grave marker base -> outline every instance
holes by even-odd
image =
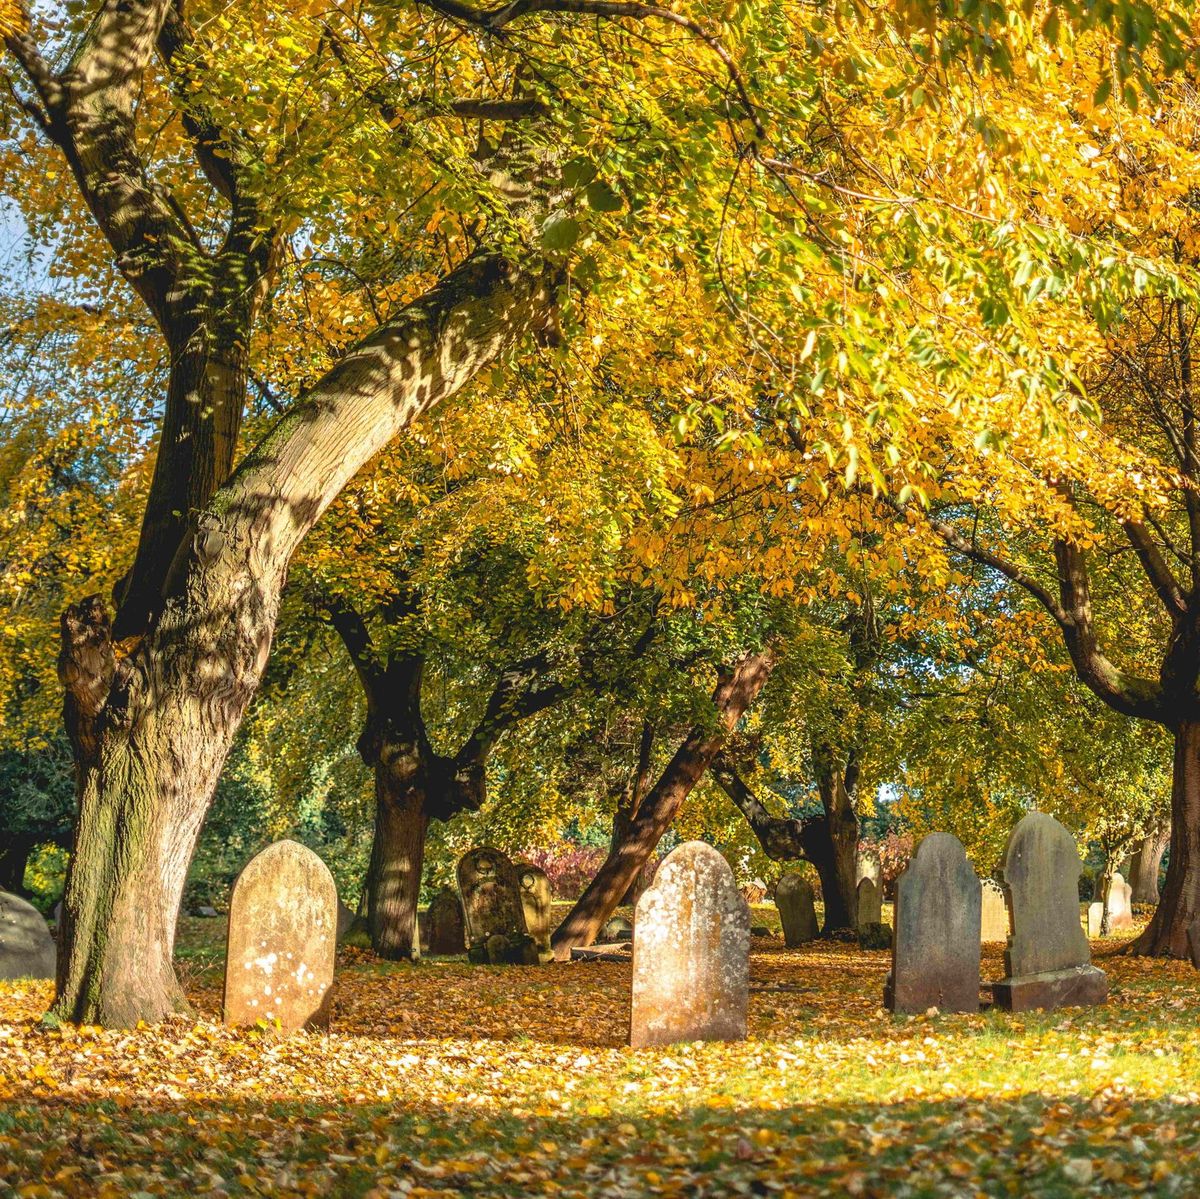
[[[1108,996],[1108,980],[1103,971],[1089,965],[1054,972],[1004,979],[992,985],[995,1006],[1005,1010],[1017,1012],[1073,1006],[1091,1006],[1105,1003]]]

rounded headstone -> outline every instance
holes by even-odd
[[[431,901],[428,911],[429,939],[429,953],[435,955],[459,955],[466,952],[464,921],[461,901],[455,889],[447,887],[439,891]]]
[[[1107,977],[1090,963],[1090,945],[1080,922],[1078,888],[1081,865],[1075,840],[1068,830],[1047,814],[1034,812],[1025,816],[1012,831],[1005,852],[1003,879],[1009,902],[1013,929],[1004,957],[1009,976],[994,985],[993,992],[997,1005],[1010,1011],[1101,1003],[1107,998]]]
[[[463,908],[468,947],[481,950],[492,936],[513,937],[527,932],[517,870],[505,854],[493,847],[479,847],[468,852],[458,863],[456,873]]]
[[[981,920],[981,941],[987,943],[1006,942],[1010,933],[1010,924],[1007,904],[1003,889],[989,878],[982,883]]]
[[[335,883],[325,863],[312,851],[289,839],[269,845],[249,862],[235,882],[230,901],[224,998],[224,1022],[231,1025],[278,1020],[283,1031],[327,1025],[336,951],[338,901]]]
[[[703,842],[687,842],[671,852],[657,871],[653,885],[644,892],[636,905],[630,1043],[634,1048],[698,1040],[739,1040],[746,1036],[750,934],[749,906],[738,890],[730,866],[719,852]]]
[[[55,944],[45,920],[37,909],[23,898],[0,889],[0,980],[11,980],[23,978],[50,979],[55,978],[56,964]]]
[[[869,925],[882,923],[882,901],[881,888],[875,880],[869,877],[865,877],[859,880],[857,891],[857,928],[862,929]]]
[[[522,863],[517,866],[522,906],[528,933],[534,940],[540,955],[550,954],[550,941],[552,929],[552,894],[550,881],[545,871],[538,866]]]

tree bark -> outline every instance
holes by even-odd
[[[640,739],[637,763],[619,797],[614,814],[609,854],[614,854],[630,834],[634,819],[650,787],[651,781],[650,770],[654,736],[654,726],[648,720],[643,723]],[[617,906],[635,904],[643,875],[640,871]]]
[[[356,471],[405,425],[460,388],[523,334],[540,327],[551,301],[542,280],[526,277],[494,257],[473,258],[353,349],[265,436],[195,522],[166,580],[160,613],[142,638],[116,656],[101,603],[95,598],[67,613],[78,635],[65,633],[60,673],[67,691],[66,718],[76,752],[79,807],[77,845],[67,877],[55,1013],[61,1019],[118,1026],[158,1020],[184,1006],[172,963],[175,923],[187,869],[222,766],[266,662],[289,560],[304,536]]]
[[[388,763],[386,754],[376,767],[376,814],[369,887],[369,926],[373,949],[379,956],[392,960],[417,960],[420,954],[417,919],[426,835],[430,818],[424,788],[409,770]]]
[[[841,930],[854,930],[857,926],[857,864],[858,826],[854,803],[859,771],[857,755],[851,751],[843,767],[829,746],[814,746],[813,759],[818,789],[826,817],[831,861],[827,869],[833,887],[827,890],[825,873],[821,874],[825,909],[824,935]]]
[[[745,783],[723,754],[718,754],[710,768],[714,776],[745,817],[766,855],[774,861],[806,860],[816,868],[821,883],[825,914],[823,936],[853,926],[852,919],[853,908],[848,906],[838,865],[838,854],[830,832],[830,821],[827,814],[801,819],[774,817]],[[856,905],[856,890],[852,894]]]
[[[1159,878],[1162,859],[1170,842],[1171,830],[1169,822],[1164,821],[1162,825],[1140,841],[1135,847],[1131,864],[1130,876],[1132,903],[1156,905],[1159,901]]]
[[[552,947],[558,960],[568,960],[572,947],[592,944],[650,857],[673,818],[724,743],[728,735],[757,696],[769,676],[775,660],[769,650],[745,655],[732,670],[722,672],[712,698],[717,714],[716,724],[694,727],[670,761],[658,781],[643,800],[623,842],[611,851],[593,880],[552,937]]]
[[[1189,956],[1187,932],[1191,923],[1200,913],[1200,721],[1184,721],[1175,728],[1170,846],[1170,857],[1160,902],[1150,924],[1131,946],[1131,952],[1142,955],[1184,958]]]

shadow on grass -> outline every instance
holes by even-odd
[[[1200,1112],[1194,1104],[1022,1096],[1017,1099],[796,1106],[769,1110],[706,1106],[652,1116],[633,1110],[598,1117],[481,1115],[467,1104],[447,1109],[384,1104],[242,1103],[47,1099],[17,1086],[0,1105],[0,1191],[28,1195],[169,1195],[325,1194],[343,1196],[557,1195],[561,1196],[720,1195],[984,1196],[1190,1195],[1200,1160]]]

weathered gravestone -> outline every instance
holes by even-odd
[[[281,840],[265,848],[246,865],[234,884],[229,909],[224,997],[224,1022],[231,1025],[278,1020],[282,1031],[289,1032],[304,1027],[321,1027],[328,1023],[335,962],[338,912],[337,888],[327,867],[314,852],[291,840]]]
[[[429,944],[428,952],[432,955],[459,955],[467,952],[462,904],[458,892],[448,887],[439,891],[433,898],[428,909]]]
[[[518,868],[521,898],[527,931],[536,944],[540,957],[547,958],[551,955],[550,941],[552,929],[552,894],[550,882],[544,870],[534,865],[520,864]]]
[[[1087,920],[1087,935],[1089,939],[1099,938],[1102,934],[1103,905],[1099,900],[1088,905],[1086,916]]]
[[[749,906],[737,889],[731,869],[721,854],[704,842],[688,842],[674,849],[659,867],[654,882],[638,900],[635,923],[630,1044],[635,1048],[698,1040],[736,1040],[745,1038],[747,1022],[750,921]]]
[[[1190,923],[1187,930],[1187,936],[1189,956],[1194,967],[1200,970],[1200,915],[1196,915]]]
[[[56,976],[56,955],[55,944],[45,920],[35,907],[19,896],[0,890],[0,981],[24,978],[51,979]]]
[[[481,847],[467,853],[458,864],[456,873],[463,906],[469,959],[484,964],[538,964],[538,953],[534,939],[528,935],[516,869],[506,855],[492,847]]]
[[[876,881],[868,877],[864,877],[859,881],[857,889],[857,926],[860,930],[869,925],[875,925],[882,922],[882,903],[881,888]]]
[[[979,1004],[981,943],[981,885],[958,839],[946,833],[934,833],[924,837],[896,883],[892,969],[885,984],[884,1003],[889,1010],[900,1013],[921,1013],[932,1007],[944,1012],[978,1012]]]
[[[1016,1011],[1102,1003],[1107,999],[1107,976],[1090,964],[1090,948],[1079,919],[1078,880],[1082,869],[1073,836],[1060,824],[1047,814],[1032,812],[1014,827],[1006,848],[1003,878],[1012,914],[1012,932],[1004,958],[1009,976],[992,986],[997,1006]]]
[[[985,943],[1006,942],[1010,933],[1010,926],[1008,909],[1003,889],[992,880],[983,880],[981,898],[981,941]]]
[[[818,932],[814,901],[814,890],[810,883],[796,871],[789,871],[782,876],[776,886],[775,901],[779,914],[786,946],[794,947],[817,938]]]
[[[868,878],[881,888],[882,878],[882,872],[880,859],[876,851],[869,849],[858,849],[856,853],[856,883]]]
[[[1109,930],[1131,927],[1134,923],[1132,909],[1132,886],[1126,882],[1122,874],[1118,872],[1112,875],[1109,886],[1108,900]]]
[[[356,912],[343,902],[339,896],[337,907],[336,934],[339,943],[350,930],[355,920]]]

